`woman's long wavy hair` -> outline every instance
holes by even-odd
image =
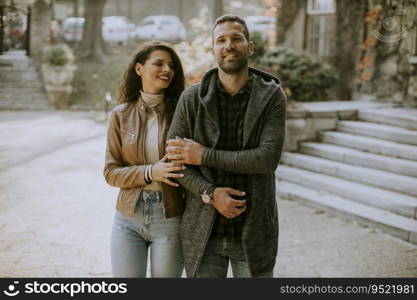
[[[170,84],[165,91],[166,108],[168,115],[172,116],[179,98],[183,90],[184,90],[185,82],[184,74],[181,62],[175,51],[168,45],[164,43],[155,41],[146,43],[137,49],[130,62],[119,85],[119,95],[118,100],[119,104],[138,101],[141,89],[142,91],[142,84],[141,77],[136,74],[135,67],[136,63],[144,64],[154,50],[160,50],[167,51],[171,56],[173,63],[174,76]]]

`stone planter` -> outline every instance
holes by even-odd
[[[65,109],[69,107],[69,103],[70,97],[72,90],[72,83],[74,72],[76,68],[74,65],[55,66],[47,64],[42,64],[42,73],[44,85],[47,92],[50,105],[58,109]]]

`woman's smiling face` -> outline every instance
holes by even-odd
[[[170,84],[174,76],[174,63],[171,57],[170,53],[164,50],[156,50],[150,53],[148,58],[143,65],[139,63],[136,63],[135,68],[137,74],[141,77],[142,85],[142,89],[145,93],[154,94],[161,94]]]

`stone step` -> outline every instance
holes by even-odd
[[[23,88],[39,88],[43,87],[42,82],[38,80],[32,81],[21,80],[13,82],[8,82],[0,81],[0,91],[7,88],[14,88],[18,89]]]
[[[12,74],[0,73],[0,81],[10,82],[24,80],[30,80],[35,81],[40,80],[40,79],[39,75],[35,72],[30,72],[24,73],[24,72],[20,74]]]
[[[391,235],[412,243],[417,244],[417,220],[397,215],[393,213],[356,202],[349,199],[323,192],[300,185],[284,181],[278,181],[277,186],[277,193],[279,197],[285,198],[291,200],[296,200],[308,205],[330,212],[344,219],[352,219],[362,224],[378,229]]]
[[[32,72],[37,70],[36,69],[34,66],[26,65],[27,66],[23,68],[23,65],[17,65],[13,63],[4,63],[0,62],[0,72],[3,73],[9,73],[13,74],[14,73],[18,74],[23,73],[26,71]]]
[[[0,90],[0,95],[18,94],[22,94],[41,93],[45,93],[45,92],[42,85],[41,85],[37,87],[18,87],[20,88],[12,87],[2,87]]]
[[[320,133],[320,138],[322,142],[344,146],[350,148],[357,149],[373,153],[380,154],[401,158],[417,161],[417,146],[408,145],[396,143],[391,141],[387,141],[379,139],[368,137],[359,136],[346,133],[330,131]]]
[[[417,162],[415,161],[408,160],[370,153],[348,148],[329,144],[313,143],[309,143],[301,143],[299,150],[302,153],[320,157],[353,165],[356,165],[371,168],[404,175],[408,176],[417,177]]]
[[[35,68],[31,65],[25,64],[20,64],[4,63],[0,62],[0,72],[11,72],[9,71],[15,72],[13,71],[19,72],[23,72],[26,70],[31,70]]]
[[[283,164],[298,168],[320,173],[345,179],[352,181],[379,187],[406,194],[417,197],[417,178],[396,174],[359,166],[354,166],[344,163],[308,155],[295,153],[284,152],[281,158]]]
[[[2,106],[11,105],[48,105],[48,99],[46,98],[42,99],[40,98],[38,99],[34,99],[26,101],[11,101],[13,100],[5,101],[0,101],[0,104],[4,105]]]
[[[357,135],[373,137],[397,142],[407,144],[417,145],[417,131],[413,130],[406,129],[401,127],[396,127],[385,125],[366,122],[348,121],[339,121],[337,124],[337,130],[342,132],[351,133]]]
[[[26,56],[25,57],[21,56],[4,55],[0,55],[0,68],[5,67],[3,68],[8,68],[12,67],[22,69],[27,68],[32,66],[32,60]]]
[[[37,110],[35,111],[42,110],[48,110],[52,109],[48,106],[48,104],[43,102],[23,103],[5,103],[0,101],[0,110]]]
[[[30,104],[34,103],[35,104],[39,104],[48,103],[48,98],[46,97],[42,97],[44,98],[38,97],[40,98],[30,98],[20,99],[16,99],[10,100],[12,99],[5,100],[1,100],[0,103],[3,103],[4,105],[8,104],[12,105],[13,104]]]
[[[280,165],[277,170],[277,178],[311,188],[351,199],[358,202],[374,207],[383,209],[405,216],[413,218],[417,218],[417,198],[407,195],[388,190],[367,185],[331,176],[292,167],[284,165]]]
[[[403,108],[387,108],[382,110],[376,109],[367,109],[359,110],[358,115],[359,120],[370,122],[374,122],[389,125],[406,128],[408,129],[417,130],[417,111]]]
[[[0,65],[0,75],[3,74],[16,74],[18,75],[27,72],[36,72],[36,69],[33,67],[28,66],[28,67],[23,68],[14,66],[15,65],[8,66]]]
[[[6,94],[0,93],[0,101],[29,101],[33,99],[47,99],[47,94],[42,92],[38,92],[36,93],[22,93],[10,94]]]

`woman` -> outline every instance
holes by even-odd
[[[179,235],[179,223],[185,204],[180,187],[170,179],[184,176],[177,172],[183,170],[184,166],[168,162],[164,155],[166,134],[179,97],[184,88],[184,75],[180,60],[173,49],[161,42],[150,42],[138,49],[127,69],[119,87],[119,104],[112,112],[109,122],[108,128],[104,175],[108,184],[120,188],[118,196],[111,241],[111,257],[113,277],[146,277],[147,269],[148,253],[150,253],[150,271],[152,277],[180,277],[183,269],[183,260]]]

